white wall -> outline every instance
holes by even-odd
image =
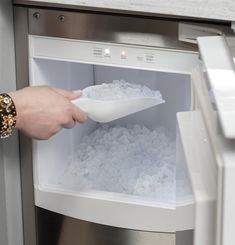
[[[4,140],[0,140],[0,245],[23,245],[22,218],[20,174],[19,161],[18,138],[16,132],[13,137]],[[12,4],[10,0],[0,0],[0,93],[7,92],[15,90],[16,83],[15,80],[15,67],[14,46],[13,21]]]

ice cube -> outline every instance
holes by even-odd
[[[101,100],[113,100],[126,98],[135,97],[149,97],[153,98],[162,99],[161,93],[157,90],[152,90],[146,86],[144,86],[136,84],[129,83],[123,80],[115,80],[111,83],[104,83],[98,86],[93,86],[92,89],[84,89],[83,94],[83,96],[94,99]]]
[[[88,136],[84,137],[78,146],[76,151],[71,158],[70,163],[59,181],[60,185],[69,188],[75,188],[78,190],[94,190],[115,192],[147,197],[153,198],[158,201],[163,202],[175,202],[176,189],[175,148],[175,138],[163,127],[159,127],[153,130],[151,130],[144,126],[138,125],[128,125],[127,127],[115,126],[109,126],[105,125],[98,128]],[[184,188],[181,184],[180,188]]]

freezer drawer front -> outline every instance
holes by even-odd
[[[182,152],[178,152],[178,154],[183,154],[188,170],[193,190],[195,201],[195,222],[194,241],[194,245],[216,245],[216,233],[215,235],[216,223],[216,171],[214,167],[214,158],[200,112],[192,112],[178,113],[177,117],[178,121],[178,144],[182,146]]]

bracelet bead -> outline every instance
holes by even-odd
[[[8,94],[4,93],[2,94],[0,94],[0,138],[5,138],[9,137],[12,133],[14,128],[15,128],[16,122],[16,109],[14,103],[12,99]]]

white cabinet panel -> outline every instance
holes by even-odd
[[[202,119],[200,112],[187,112],[183,113],[178,113],[178,120],[179,130],[177,143],[182,145],[182,150],[181,154],[183,154],[186,162],[194,194],[195,202],[195,222],[194,241],[194,245],[215,245],[216,233],[215,234],[216,224],[216,180],[217,174],[213,166],[215,161],[208,137]]]
[[[209,89],[217,108],[217,111],[223,132],[226,138],[235,139],[235,67],[231,53],[224,38],[222,37],[212,36],[214,37],[204,37],[198,38],[198,43],[205,71],[208,78],[210,88]]]

